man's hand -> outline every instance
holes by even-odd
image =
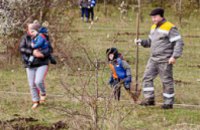
[[[168,61],[169,64],[175,64],[176,63],[176,59],[173,57],[171,57]]]
[[[37,49],[36,48],[33,52],[33,55],[38,58],[44,58],[44,55]]]
[[[136,39],[134,40],[135,44],[140,46],[142,41],[141,39]]]

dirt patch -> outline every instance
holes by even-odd
[[[200,38],[200,35],[185,35],[182,37],[189,38]]]
[[[25,118],[19,117],[21,118],[16,118],[9,120],[4,121],[0,121],[0,129],[7,129],[22,130],[57,130],[62,129],[66,128],[65,129],[69,128],[67,124],[61,121],[59,121],[49,126],[44,126],[40,124],[34,124],[33,126],[33,122],[38,122],[38,120],[31,117],[29,118]]]
[[[34,122],[38,121],[38,120],[31,117],[29,118],[24,118],[18,117],[20,118],[14,118],[10,120],[4,121],[7,123],[18,122],[22,121],[27,122]]]
[[[133,32],[118,32],[117,35],[119,36],[124,35],[131,36],[129,35],[133,36],[137,34]],[[147,33],[141,33],[138,35],[145,35],[149,33]]]
[[[193,83],[189,82],[180,80],[174,80],[174,83],[178,85],[191,85]]]
[[[198,65],[188,65],[188,67],[193,68],[200,68],[200,64],[196,64]]]
[[[69,128],[68,125],[67,126],[64,122],[60,121],[58,122],[53,124],[52,126],[48,127],[49,126],[36,125],[24,126],[26,127],[19,125],[21,124],[15,124],[17,125],[13,126],[14,129],[19,130],[28,130],[26,129],[31,130],[57,130],[67,128],[65,129]]]

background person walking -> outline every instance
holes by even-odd
[[[96,4],[96,0],[88,0],[88,18],[90,19],[91,16],[91,22],[93,25],[94,17],[94,8]]]
[[[88,0],[80,0],[79,3],[79,4],[81,11],[81,17],[82,21],[84,21],[84,17],[86,17],[86,22],[88,22],[89,18],[88,7],[89,3],[88,5]]]

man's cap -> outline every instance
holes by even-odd
[[[156,8],[151,11],[150,16],[161,15],[159,16],[164,17],[164,9],[159,7],[160,8]]]

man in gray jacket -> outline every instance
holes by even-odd
[[[183,46],[184,44],[182,39],[176,27],[171,23],[167,21],[164,17],[164,10],[161,8],[155,8],[157,9],[152,10],[150,14],[151,17],[154,24],[152,25],[148,40],[146,40],[136,39],[135,41],[137,44],[147,48],[151,48],[151,55],[148,61],[144,75],[143,80],[143,92],[145,99],[145,100],[141,102],[141,106],[142,105],[146,106],[155,105],[155,101],[154,88],[153,81],[159,73],[163,86],[163,95],[164,103],[162,106],[163,109],[171,109],[173,108],[174,98],[174,90],[173,69],[173,64],[175,64],[177,58],[179,58],[182,54]]]

